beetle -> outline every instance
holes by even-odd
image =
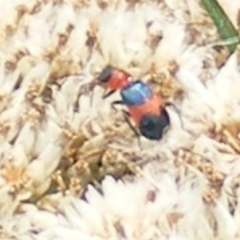
[[[160,140],[162,137],[165,130],[169,127],[170,123],[170,118],[168,113],[165,108],[168,105],[174,106],[172,103],[165,103],[161,97],[156,94],[151,90],[147,84],[140,80],[133,81],[133,80],[130,74],[122,70],[116,68],[108,64],[101,72],[98,77],[98,81],[102,84],[106,84],[109,91],[103,95],[103,99],[109,96],[119,89],[122,100],[112,102],[112,107],[115,108],[115,105],[122,104],[120,105],[125,105],[128,110],[123,110],[124,117],[126,121],[130,127],[139,138],[140,134],[147,138],[151,140]],[[139,133],[130,121],[130,117],[134,121],[139,130]]]

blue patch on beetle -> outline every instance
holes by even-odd
[[[152,98],[153,93],[151,89],[146,84],[139,80],[130,84],[120,92],[123,102],[128,106],[138,106],[143,104]]]

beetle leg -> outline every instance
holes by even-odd
[[[116,100],[118,101],[113,101],[111,104],[112,109],[117,110],[115,106],[118,105],[124,105],[124,102],[120,100]]]
[[[134,133],[138,140],[138,144],[141,149],[140,135],[138,131],[136,129],[132,124],[129,119],[130,117],[130,116],[129,112],[128,112],[124,110],[122,110],[124,118],[124,119],[127,123],[130,128]]]
[[[178,115],[180,120],[181,128],[184,129],[185,129],[184,126],[181,114],[179,110],[176,106],[176,105],[170,102],[166,102],[165,105],[165,106],[169,106],[173,107],[173,108]]]
[[[130,128],[133,132],[137,138],[138,140],[138,144],[141,149],[140,135],[138,131],[136,129],[132,124],[130,120],[129,121],[130,115],[130,113],[128,111],[124,110],[122,110],[122,111],[124,118],[124,119],[127,123]],[[124,105],[124,102],[120,100],[116,101],[115,101],[111,103],[111,106],[115,111],[116,109],[115,105]]]
[[[115,91],[116,90],[112,90],[108,92],[103,94],[102,98],[104,99],[108,97],[114,93]]]

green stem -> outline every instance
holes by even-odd
[[[228,47],[230,53],[234,52],[239,42],[239,37],[238,32],[233,25],[225,13],[216,0],[201,0],[202,3],[205,8],[215,24],[220,35],[223,40],[226,40],[226,42],[229,42]]]

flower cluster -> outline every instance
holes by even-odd
[[[0,239],[31,239],[42,240],[87,239],[91,240],[110,239],[146,240],[155,239],[203,240],[210,239],[238,239],[240,234],[239,227],[240,140],[239,48],[233,55],[229,56],[217,33],[216,29],[198,1],[168,0],[162,1],[108,0],[55,0],[51,1],[19,0],[9,0],[1,3],[0,12],[0,218]],[[141,137],[142,146],[140,150],[136,137],[132,134],[119,111],[112,111],[110,101],[119,98],[117,94],[108,100],[102,100],[103,88],[92,84],[103,67],[109,63],[130,73],[135,78],[141,78],[166,99],[173,101],[180,110],[183,126],[177,114],[168,108],[172,126],[160,142],[152,142]],[[221,4],[236,27],[239,1],[232,2],[221,0]],[[122,180],[116,180],[111,175]]]

